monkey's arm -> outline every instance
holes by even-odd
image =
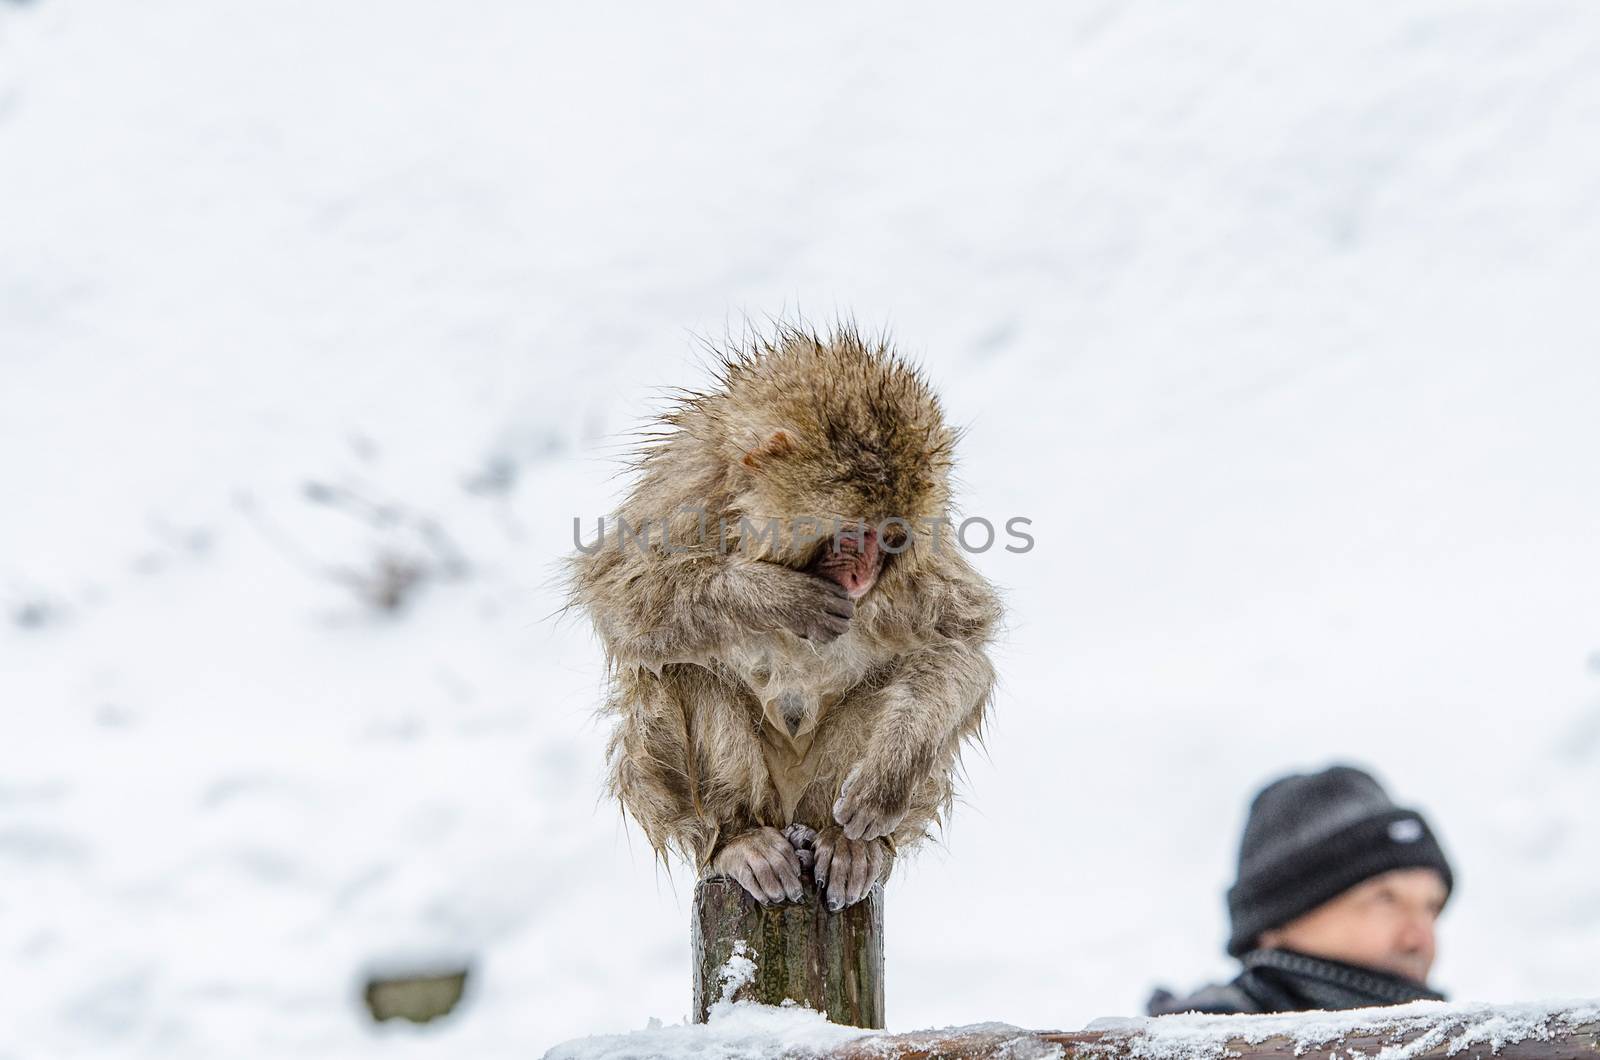
[[[752,636],[784,629],[824,644],[846,631],[854,606],[843,588],[831,581],[771,562],[706,550],[685,552],[606,546],[605,551],[582,558],[575,580],[575,598],[589,611],[613,662],[658,668],[676,662],[702,664]]]
[[[847,778],[832,813],[851,839],[869,839],[894,833],[904,823],[918,785],[932,773],[947,773],[952,767],[962,739],[979,731],[991,697],[995,677],[993,668],[980,646],[951,638],[921,649],[904,659],[894,678],[879,693],[882,712],[862,759]]]

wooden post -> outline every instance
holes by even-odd
[[[855,905],[833,914],[826,909],[807,873],[803,901],[763,907],[734,880],[718,876],[700,881],[696,888],[691,932],[695,971],[693,1009],[696,1022],[705,1023],[711,1006],[727,993],[729,1000],[751,1000],[775,1006],[788,999],[824,1014],[833,1023],[872,1029],[884,1028],[883,945],[883,898],[881,885]],[[734,959],[736,944],[754,968]]]

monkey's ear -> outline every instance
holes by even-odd
[[[791,435],[785,430],[779,429],[763,442],[746,452],[741,461],[746,467],[759,470],[766,462],[783,457],[795,451],[796,447]]]

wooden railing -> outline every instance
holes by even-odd
[[[1458,1060],[1569,1060],[1600,1057],[1600,1002],[1556,1005],[1454,1005],[1424,1002],[1395,1008],[1266,1016],[1170,1016],[1153,1019],[1117,1021],[1115,1027],[1068,1032],[1040,1032],[990,1026],[895,1035],[869,1034],[816,1056],[842,1060],[1013,1060],[1024,1057],[1054,1057],[1063,1060],[1414,1060],[1449,1057]]]
[[[1388,1008],[1263,1016],[1170,1016],[1153,1019],[1099,1021],[1082,1031],[1033,1031],[995,1025],[899,1034],[867,1033],[813,1052],[789,1042],[783,1056],[870,1060],[938,1058],[1012,1060],[1053,1057],[1069,1060],[1406,1060],[1439,1057],[1521,1060],[1600,1060],[1600,1001],[1547,1005],[1461,1005],[1421,1002]],[[878,1030],[885,1026],[883,979],[883,909],[881,888],[857,905],[838,913],[827,913],[810,888],[803,902],[763,908],[731,880],[709,879],[696,888],[693,927],[695,1021],[704,1023],[720,1002],[795,1003],[825,1015],[833,1024]]]

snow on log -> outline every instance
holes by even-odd
[[[715,1002],[751,1001],[774,1006],[790,1001],[822,1014],[834,1024],[876,1029],[884,1027],[883,940],[883,888],[875,886],[866,899],[837,913],[827,911],[808,875],[804,900],[765,908],[733,880],[717,877],[701,881],[696,888],[691,933],[695,974],[693,1008],[696,1022],[706,1022]]]
[[[1320,1012],[1265,1016],[1169,1016],[1156,1019],[1102,1020],[1079,1032],[1041,1032],[994,1024],[901,1034],[875,1033],[831,1024],[809,1009],[720,1000],[711,1005],[709,1024],[656,1027],[632,1034],[581,1039],[556,1047],[548,1056],[554,1060],[624,1060],[713,1056],[725,1060],[780,1057],[798,1060],[1193,1060],[1411,1060],[1448,1057],[1464,1060],[1571,1060],[1600,1056],[1600,1001],[1512,1005],[1456,1004],[1433,1002],[1334,1013]]]
[[[1419,1002],[1407,1005],[1332,1013],[1322,1012],[1261,1016],[1171,1016],[1154,1019],[1101,1020],[1078,1032],[1031,1032],[995,1025],[901,1035],[862,1037],[822,1054],[840,1060],[887,1060],[891,1058],[990,1058],[1057,1057],[1066,1060],[1298,1060],[1410,1060],[1448,1056],[1460,1060],[1572,1060],[1585,1056],[1600,1057],[1600,1002],[1505,1006]]]

